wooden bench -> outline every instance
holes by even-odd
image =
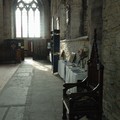
[[[86,78],[80,82],[76,83],[66,83],[62,86],[64,87],[63,92],[63,114],[62,119],[65,120],[78,120],[84,116],[91,120],[102,120],[102,105],[103,87],[103,71],[104,67],[103,66],[99,60],[97,45],[96,40],[96,32],[95,32],[93,45],[90,59],[88,61],[88,73]],[[77,87],[77,92],[75,93],[68,93],[69,89],[74,87]]]

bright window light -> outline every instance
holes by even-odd
[[[34,14],[31,8],[29,11],[29,37],[34,37],[34,33],[36,33],[33,31],[36,31],[34,27]]]
[[[36,37],[40,37],[40,13],[39,6],[37,0],[18,0],[17,2],[15,14],[15,18],[16,24],[15,23],[16,27],[15,25],[16,29],[16,37],[32,38]]]
[[[26,37],[27,37],[27,12],[25,8],[24,8],[22,12],[22,18],[23,28],[22,26],[23,32],[23,36]]]
[[[34,0],[22,0],[26,3],[30,3]]]
[[[35,12],[35,26],[36,32],[35,33],[35,37],[40,37],[40,27],[37,26],[40,26],[40,14],[38,8]]]
[[[21,12],[19,8],[17,8],[16,13],[16,35],[17,37],[21,37]]]

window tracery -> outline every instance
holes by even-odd
[[[40,8],[37,0],[18,0],[15,7],[15,23],[16,33],[16,37],[40,37]]]

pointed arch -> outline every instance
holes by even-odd
[[[38,2],[40,14],[40,38],[45,39],[49,39],[50,35],[50,4],[49,0],[37,0]],[[16,37],[16,30],[15,25],[16,27],[15,22],[16,24],[15,17],[15,10],[17,9],[15,9],[17,2],[17,0],[12,0],[12,9],[11,7],[12,13],[11,17],[12,23],[11,21],[12,26],[11,31],[12,29],[11,33],[12,31],[12,37]]]
[[[40,16],[41,16],[40,13],[40,5],[38,1],[39,0],[18,0],[14,2],[14,6],[15,22],[15,35],[18,39],[18,37],[23,38],[33,38],[40,37],[41,35],[41,31],[40,28],[41,28],[40,24],[41,26],[40,21],[41,23]]]

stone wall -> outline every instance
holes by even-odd
[[[69,29],[68,38],[73,39],[81,36],[80,29],[81,25],[81,21],[83,20],[79,19],[83,16],[81,16],[82,12],[82,1],[80,0],[71,0],[70,4],[69,2],[70,6],[70,10],[69,23],[69,27],[70,25]]]
[[[4,34],[3,35],[5,39],[13,38],[12,37],[12,31],[11,31],[13,26],[15,25],[13,24],[12,26],[11,22],[12,18],[11,13],[13,12],[11,10],[12,0],[4,0],[4,13],[3,11],[4,15],[4,19],[3,17],[4,21],[4,25],[3,23],[4,27],[4,30],[3,28]]]
[[[88,48],[90,54],[90,50],[92,43],[92,42],[94,35],[94,30],[96,27],[97,31],[97,40],[100,58],[105,67],[104,76],[104,92],[103,101],[104,115],[110,120],[119,120],[120,118],[120,91],[119,93],[120,87],[120,56],[119,58],[120,50],[120,0],[87,0],[87,21],[88,23],[86,24],[87,30],[87,35],[89,39],[89,41],[85,40],[86,39],[82,40],[81,35],[81,31],[80,33],[81,28],[81,24],[84,25],[81,22],[82,16],[81,18],[82,4],[83,0],[65,0],[65,2],[63,2],[63,5],[62,10],[61,9],[57,9],[60,5],[56,4],[59,3],[59,4],[61,3],[57,1],[63,1],[61,0],[57,0],[55,4],[55,1],[52,10],[55,12],[51,15],[54,16],[59,16],[60,20],[61,40],[60,53],[64,50],[66,55],[66,59],[69,59],[71,51],[72,52],[77,52],[78,50],[79,49],[84,47],[84,46]],[[66,4],[67,2],[70,6],[70,19],[69,24],[66,24]],[[61,13],[63,14],[59,14],[59,10],[61,10],[62,12]],[[63,39],[67,39],[68,40],[63,40]],[[52,0],[50,1],[54,1],[56,0]]]
[[[86,35],[88,36],[91,44],[94,36],[94,30],[96,27],[97,31],[97,39],[98,39],[100,44],[101,44],[102,38],[102,22],[103,24],[102,16],[102,12],[103,0],[51,0],[51,17],[55,18],[54,19],[54,29],[58,29],[56,27],[57,22],[56,19],[58,16],[60,20],[60,29],[61,33],[60,34],[61,40],[66,39],[74,39]],[[83,33],[84,32],[86,33]]]
[[[61,33],[59,34],[62,36],[60,36],[62,40],[67,38],[68,39],[73,39],[79,37],[81,37],[80,31],[81,23],[81,18],[80,20],[82,13],[81,15],[82,9],[82,0],[56,0],[58,1],[54,0],[51,0],[51,19],[53,16],[54,20],[54,23],[53,28],[56,29],[58,28],[56,26],[57,22],[56,18],[59,17],[60,21],[60,29]]]
[[[69,59],[72,51],[73,52],[77,53],[79,51],[77,50],[84,49],[86,51],[90,50],[89,49],[89,41],[87,36],[83,37],[81,37],[76,39],[66,40],[62,40],[60,43],[60,55],[63,51],[64,50],[66,58],[66,60],[70,60]]]
[[[97,40],[101,41],[102,39],[102,21],[103,23],[102,16],[102,12],[103,0],[88,0],[88,34],[90,41],[92,41],[94,36],[94,29],[97,29]]]
[[[103,34],[102,49],[101,53],[102,53],[103,62],[105,67],[104,76],[104,113],[106,117],[110,120],[120,120],[120,0],[104,0],[103,7]]]

